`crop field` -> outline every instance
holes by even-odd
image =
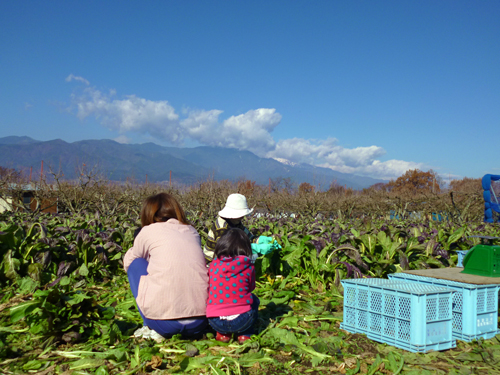
[[[261,300],[256,335],[242,346],[233,341],[225,345],[215,340],[213,331],[207,331],[203,336],[190,340],[175,336],[162,342],[133,338],[132,333],[142,324],[121,263],[124,252],[132,245],[134,229],[139,225],[138,214],[116,213],[112,215],[90,214],[83,211],[56,215],[19,212],[0,215],[0,372],[4,374],[144,374],[179,373],[234,374],[330,374],[483,374],[500,373],[500,338],[465,343],[457,340],[457,347],[446,351],[415,354],[369,340],[363,335],[347,333],[339,328],[343,312],[343,292],[340,282],[343,278],[364,277],[385,278],[388,274],[405,269],[453,267],[457,260],[456,250],[468,249],[479,241],[468,236],[477,234],[495,236],[500,234],[499,226],[446,222],[375,219],[323,219],[311,217],[280,218],[263,215],[246,219],[246,224],[253,233],[261,235],[276,235],[284,249],[260,258],[256,262],[257,286],[255,292]],[[189,218],[204,240],[210,216],[190,213]]]
[[[481,374],[500,373],[500,337],[468,343],[457,341],[457,347],[446,351],[417,354],[372,341],[359,334],[350,334],[339,328],[343,318],[343,290],[340,281],[347,278],[385,278],[391,273],[411,269],[454,267],[457,261],[457,250],[469,249],[480,241],[470,235],[500,236],[500,226],[482,223],[483,204],[477,181],[464,179],[453,186],[453,192],[375,189],[357,192],[334,185],[326,192],[316,192],[308,185],[294,191],[281,181],[272,186],[262,188],[247,180],[237,184],[208,182],[182,192],[171,187],[147,185],[117,185],[83,172],[78,182],[55,179],[51,184],[42,179],[32,191],[36,204],[30,203],[32,212],[23,206],[23,185],[0,180],[0,197],[12,197],[14,212],[0,213],[0,374],[160,374],[167,373],[224,374]],[[202,336],[189,340],[176,336],[160,342],[134,338],[133,333],[142,323],[122,265],[123,254],[133,245],[133,232],[140,225],[139,212],[143,198],[166,190],[175,195],[185,209],[189,219],[205,241],[208,228],[230,192],[244,193],[258,213],[245,219],[246,226],[256,235],[275,236],[282,247],[281,251],[262,256],[256,260],[257,286],[255,291],[261,302],[255,335],[241,346],[235,341],[224,344],[215,340],[213,331],[207,330]],[[55,202],[60,214],[41,213]]]

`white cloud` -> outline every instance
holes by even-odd
[[[166,100],[154,101],[130,95],[118,100],[114,89],[105,94],[94,87],[86,87],[77,94],[72,95],[72,111],[82,120],[92,116],[104,126],[122,134],[114,140],[123,143],[131,142],[124,134],[133,132],[147,135],[177,145],[182,145],[184,140],[189,138],[205,145],[223,147],[230,147],[253,152],[259,156],[287,160],[294,163],[306,163],[329,168],[341,172],[386,179],[398,177],[409,169],[422,169],[426,167],[421,163],[399,160],[388,160],[383,162],[378,159],[387,153],[382,147],[376,146],[345,148],[339,145],[338,139],[330,137],[325,140],[293,138],[275,141],[270,133],[281,123],[282,116],[273,108],[258,108],[223,120],[219,119],[223,111],[218,109],[206,110],[184,110],[181,117]],[[89,85],[87,79],[70,74],[65,81],[77,80]]]
[[[175,112],[174,108],[166,101],[153,101],[141,98],[131,95],[121,100],[117,99],[113,99],[115,92],[111,90],[109,94],[104,94],[100,91],[91,87],[83,90],[83,95],[77,96],[73,95],[73,103],[76,108],[77,116],[82,120],[90,116],[94,116],[101,124],[112,130],[116,130],[122,133],[129,132],[148,133],[156,137],[170,142],[174,144],[181,144],[185,135],[179,125],[179,117]]]
[[[205,145],[237,148],[241,150],[248,150],[261,155],[274,148],[275,143],[270,133],[281,122],[281,115],[274,109],[263,108],[252,110],[237,116],[232,116],[220,123],[218,117],[222,114],[222,110],[198,110],[188,111],[186,119],[181,119],[172,106],[166,101],[152,101],[131,95],[121,99],[115,99],[116,92],[112,91],[106,94],[93,87],[87,87],[79,95],[73,94],[73,109],[81,120],[91,116],[95,117],[101,124],[120,133],[135,132],[151,135],[164,141],[179,145],[188,137]]]
[[[201,110],[194,110],[189,112],[188,113],[188,117],[180,122],[180,126],[182,126],[192,138],[200,141],[201,143],[209,145],[214,145],[220,137],[217,133],[219,126],[219,115],[224,111],[218,110],[203,111]]]
[[[416,169],[425,170],[425,166],[423,163],[411,162],[400,160],[390,160],[382,162],[378,160],[374,160],[374,161],[365,165],[361,165],[356,167],[343,166],[321,165],[341,172],[354,174],[362,176],[367,176],[387,180],[396,178],[402,175],[407,171],[411,169]]]
[[[277,143],[275,150],[269,152],[266,157],[281,158],[286,159],[292,162],[304,162],[310,164],[332,169],[341,172],[373,177],[383,179],[389,179],[397,177],[403,174],[409,169],[423,169],[424,165],[421,163],[410,162],[399,160],[390,160],[383,162],[377,159],[386,154],[385,150],[379,146],[359,147],[350,149],[339,146],[336,138],[329,138],[325,140],[308,140],[300,138],[291,138],[293,139],[281,140]]]
[[[377,158],[381,157],[387,153],[383,148],[376,146],[371,146],[367,147],[359,147],[351,149],[341,148],[331,153],[324,158],[328,161],[337,159],[337,154],[341,157],[342,163],[348,166],[358,168],[367,165],[373,164]]]
[[[237,116],[232,116],[220,123],[219,124],[218,117],[223,112],[219,110],[203,111],[194,111],[190,112],[187,119],[181,121],[182,127],[187,130],[190,137],[205,145],[224,147],[228,147],[251,151],[258,155],[262,156],[275,147],[275,142],[270,133],[281,122],[281,116],[275,109],[263,108],[252,110]]]
[[[130,144],[131,142],[130,138],[124,135],[121,135],[113,139],[115,141],[122,144]]]
[[[326,163],[330,165],[339,165],[353,167],[357,167],[369,164],[386,153],[384,149],[376,146],[364,147],[359,147],[352,149],[348,149],[338,145],[338,140],[334,138],[329,138],[325,140],[308,140],[300,138],[290,138],[292,139],[280,140],[273,151],[268,152],[267,157],[273,157],[284,158],[294,162],[306,162],[311,164]]]
[[[298,163],[305,162],[303,163],[315,164],[318,158],[323,157],[325,153],[334,148],[337,141],[335,138],[329,138],[325,140],[317,141],[319,140],[308,140],[301,138],[292,138],[278,141],[274,150],[269,151],[266,156],[274,158],[283,158]]]
[[[65,82],[70,82],[74,80],[79,81],[87,85],[91,84],[89,82],[89,81],[82,77],[73,75],[74,74],[70,74],[65,80],[67,81]]]

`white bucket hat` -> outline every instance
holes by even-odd
[[[239,194],[232,194],[228,196],[225,207],[219,212],[219,216],[223,218],[232,219],[240,218],[248,215],[253,212],[253,209],[249,209],[247,203],[246,196]]]

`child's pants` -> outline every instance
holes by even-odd
[[[221,319],[218,317],[209,318],[209,322],[210,326],[220,333],[225,334],[236,333],[241,336],[241,335],[250,336],[254,333],[253,330],[253,326],[257,318],[258,314],[258,308],[260,304],[260,300],[252,292],[252,298],[253,300],[250,311],[239,315],[236,319],[230,320]]]

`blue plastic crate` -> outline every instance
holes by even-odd
[[[463,260],[468,252],[470,250],[458,250],[460,251],[456,251],[458,256],[457,264],[456,267],[463,267]]]
[[[402,281],[382,279],[353,279],[341,281],[344,288],[344,313],[341,328],[349,332],[366,334],[368,338],[413,352],[427,352],[431,350],[445,350],[456,346],[456,341],[452,336],[452,300],[453,290],[446,288],[428,285],[423,285]]]
[[[498,329],[498,294],[500,286],[495,284],[479,285],[446,280],[422,276],[403,273],[389,274],[389,278],[394,281],[398,280],[416,283],[423,285],[432,285],[449,288],[457,291],[453,297],[453,338],[468,342],[480,338],[488,339],[493,337],[500,332]]]

